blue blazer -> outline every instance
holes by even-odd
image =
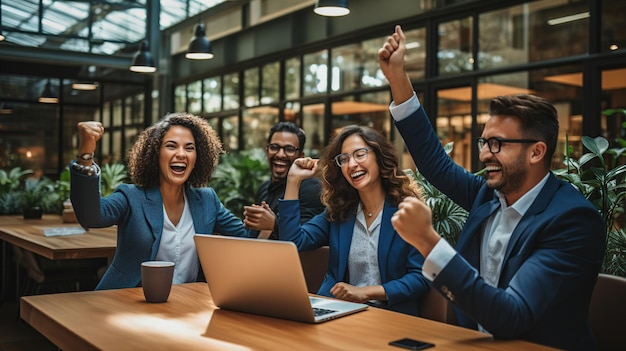
[[[99,228],[117,225],[117,248],[112,261],[96,288],[97,289],[109,289],[135,287],[141,282],[141,262],[155,259],[160,243],[164,221],[162,197],[159,188],[143,188],[128,184],[120,185],[110,196],[100,198],[100,179],[99,174],[90,177],[76,172],[70,167],[71,181],[70,196],[76,216],[80,224],[86,228]],[[209,234],[218,233],[226,235],[246,236],[247,232],[241,220],[224,207],[212,188],[194,188],[186,187],[185,191],[193,220],[195,232]]]
[[[400,237],[391,225],[391,218],[397,209],[385,202],[382,217],[378,247],[378,261],[381,278],[387,297],[387,308],[395,311],[413,315],[418,315],[418,299],[428,292],[431,283],[420,274],[424,258],[419,252]],[[318,292],[319,295],[333,297],[329,290],[338,282],[347,282],[348,266],[348,259],[356,217],[356,215],[343,222],[329,222],[326,217],[326,210],[301,226],[299,219],[300,215],[298,200],[279,200],[279,213],[280,239],[294,242],[300,251],[312,250],[325,245],[329,245],[329,255],[328,270]]]
[[[503,262],[498,288],[490,286],[479,276],[481,237],[485,221],[500,206],[494,191],[487,187],[484,179],[469,172],[452,161],[444,151],[421,105],[414,114],[396,123],[419,170],[430,182],[470,213],[457,244],[457,254],[431,284],[454,304],[457,320],[461,326],[476,328],[478,323],[497,338],[517,338],[569,350],[595,350],[595,343],[587,321],[590,299],[603,258],[605,247],[605,227],[598,210],[571,185],[550,174],[545,185],[512,234]]]

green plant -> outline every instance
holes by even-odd
[[[121,184],[127,182],[128,178],[128,174],[126,168],[123,164],[119,163],[114,163],[110,164],[106,164],[101,167],[101,195],[102,197],[106,196],[110,194]]]
[[[19,204],[21,209],[30,208],[41,208],[45,213],[60,212],[57,206],[60,199],[55,190],[55,182],[47,178],[44,177],[40,179],[26,179],[22,188],[17,191],[19,198]]]
[[[220,161],[214,172],[208,186],[213,187],[222,203],[234,214],[241,218],[243,217],[243,207],[251,204],[255,202],[255,194],[261,183],[269,177],[269,167],[267,163],[265,154],[262,149],[254,149],[254,150],[225,154],[221,156]]]
[[[427,205],[431,208],[432,214],[432,221],[434,229],[438,233],[449,243],[455,247],[468,215],[468,212],[457,204],[426,180],[422,174],[418,170],[414,171],[410,169],[403,171],[413,177],[420,186],[423,191],[424,199]],[[452,150],[453,146],[453,141],[444,146],[444,150],[449,154]]]
[[[14,167],[7,172],[0,168],[0,214],[13,214],[20,213],[21,210],[20,199],[18,192],[21,187],[22,182],[22,178],[33,173],[33,171],[29,169],[22,169],[19,167]]]
[[[575,187],[588,199],[594,204],[603,218],[606,228],[606,251],[602,269],[603,273],[626,276],[626,235],[623,228],[624,222],[624,199],[626,195],[626,186],[624,182],[626,175],[626,165],[618,163],[619,157],[626,155],[626,148],[609,148],[609,141],[600,136],[595,138],[583,136],[581,140],[583,145],[589,152],[584,154],[576,161],[572,156],[573,150],[566,140],[567,147],[564,157],[564,163],[567,168],[552,171],[555,175],[570,182]]]

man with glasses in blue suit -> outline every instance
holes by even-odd
[[[430,208],[415,198],[405,198],[392,219],[393,226],[403,238],[418,249],[425,258],[422,271],[436,289],[452,302],[459,325],[484,331],[498,338],[521,339],[567,350],[594,350],[596,346],[587,320],[590,300],[605,250],[605,227],[598,210],[571,185],[556,178],[550,170],[552,157],[556,149],[558,133],[558,117],[555,107],[544,99],[531,95],[499,96],[490,101],[490,116],[477,143],[486,171],[484,177],[474,175],[452,161],[445,152],[414,92],[404,66],[406,46],[402,29],[398,26],[379,51],[379,63],[390,85],[393,97],[390,111],[419,171],[435,186],[470,213],[456,247],[452,248],[432,227]]]
[[[255,204],[244,207],[244,223],[251,231],[250,236],[265,239],[278,239],[278,222],[276,218],[278,214],[278,199],[283,198],[285,193],[287,174],[294,160],[305,155],[303,151],[306,140],[305,132],[293,122],[279,122],[270,129],[266,147],[266,154],[271,173],[271,178],[261,184],[256,195]],[[320,199],[321,185],[318,179],[314,177],[303,182],[300,188],[301,205],[300,209],[302,224],[324,210]]]

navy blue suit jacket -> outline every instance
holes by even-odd
[[[391,225],[391,216],[398,210],[385,202],[382,215],[378,248],[378,261],[381,279],[387,296],[387,308],[395,311],[413,315],[418,315],[418,299],[428,292],[431,283],[420,273],[424,258],[417,250],[402,239]],[[279,200],[279,213],[280,239],[294,242],[300,251],[312,250],[325,245],[329,245],[329,255],[328,270],[318,292],[319,295],[333,297],[329,290],[338,282],[348,282],[348,259],[356,217],[354,216],[343,222],[329,222],[326,217],[326,210],[301,226],[299,219],[300,215],[298,200]]]
[[[493,189],[487,187],[484,179],[469,172],[452,161],[445,152],[421,105],[414,114],[396,123],[419,170],[430,182],[470,213],[457,244],[457,254],[433,281],[433,286],[453,302],[459,325],[476,329],[477,322],[497,338],[517,338],[570,350],[595,350],[595,343],[587,321],[590,299],[605,251],[605,227],[598,210],[571,185],[550,174],[546,183],[512,234],[504,257],[498,288],[490,286],[479,276],[481,237],[485,220],[500,206]]]
[[[76,216],[80,224],[86,228],[99,228],[117,225],[117,248],[112,261],[96,288],[97,289],[109,289],[135,287],[141,282],[141,262],[155,259],[160,243],[164,221],[162,197],[159,188],[143,188],[128,184],[120,185],[110,196],[100,198],[100,175],[88,176],[76,172],[71,168],[71,183],[70,196]],[[186,187],[185,191],[189,205],[196,233],[212,234],[219,233],[225,235],[248,236],[241,220],[224,207],[212,188],[194,188]]]

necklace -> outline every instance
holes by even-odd
[[[362,204],[362,208],[365,215],[366,213],[367,217],[372,217],[374,213],[377,213],[380,209],[383,206],[379,206],[376,210],[371,212],[366,209],[364,205],[365,204]]]

